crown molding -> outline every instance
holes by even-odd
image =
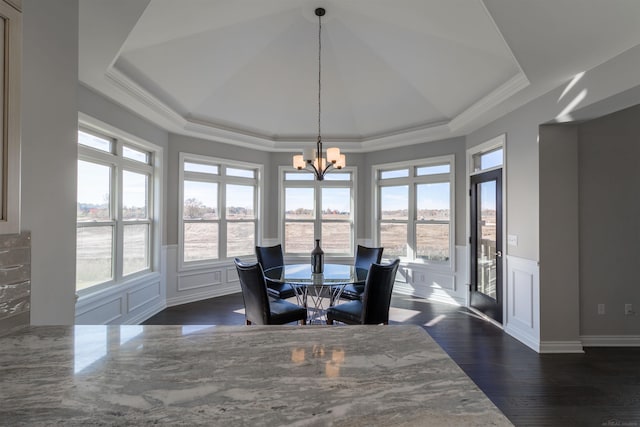
[[[315,142],[315,138],[301,137],[274,137],[218,124],[200,119],[184,117],[167,104],[137,83],[123,72],[112,66],[105,74],[105,81],[150,110],[160,123],[156,123],[168,130],[200,138],[263,151],[276,152],[298,151],[304,146]],[[339,145],[344,152],[369,152],[435,141],[462,135],[467,126],[479,119],[485,113],[530,84],[524,73],[519,73],[450,121],[434,123],[404,130],[358,138],[344,137],[324,138],[323,143]]]
[[[494,108],[521,90],[529,86],[530,82],[524,73],[520,72],[513,77],[462,112],[449,122],[449,127],[452,132],[460,131],[480,118],[488,111]]]
[[[183,128],[186,124],[186,119],[179,114],[173,109],[138,84],[124,73],[114,67],[110,67],[105,74],[106,81],[153,111],[157,114],[170,123],[162,123],[166,127],[176,126]]]

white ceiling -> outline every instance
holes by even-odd
[[[320,6],[328,9],[323,21],[322,75],[322,139],[339,142],[344,150],[365,151],[465,134],[512,109],[640,43],[640,0],[631,0],[277,0],[80,0],[80,81],[170,131],[267,150],[298,149],[317,134],[318,22],[313,10]]]

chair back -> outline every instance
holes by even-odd
[[[354,263],[356,268],[360,268],[368,270],[373,262],[378,264],[381,262],[383,250],[384,248],[381,247],[377,248],[372,248],[358,245],[356,251],[355,261]]]
[[[268,247],[266,246],[256,246],[255,251],[258,263],[259,263],[263,270],[284,265],[284,261],[283,252],[281,244],[276,244],[278,245]]]
[[[399,258],[391,263],[383,265],[384,264],[375,263],[371,265],[365,284],[365,289],[362,301],[362,324],[388,324],[389,318],[389,311],[392,292],[399,263]]]
[[[271,314],[266,285],[262,269],[258,263],[244,263],[236,257],[234,261],[239,276],[245,308],[245,317],[253,324],[262,325],[266,325],[270,323]]]

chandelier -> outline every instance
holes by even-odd
[[[293,167],[299,170],[307,170],[315,175],[316,180],[322,181],[326,173],[333,168],[337,169],[341,169],[346,166],[346,158],[344,154],[341,154],[339,148],[328,148],[326,154],[326,159],[323,155],[323,148],[321,136],[321,44],[322,24],[321,17],[325,15],[325,8],[316,8],[315,13],[318,18],[319,25],[318,38],[318,131],[316,148],[305,148],[302,155],[293,155]]]

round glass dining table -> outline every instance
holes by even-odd
[[[265,270],[264,274],[266,279],[274,282],[290,284],[294,288],[299,305],[306,307],[308,311],[308,324],[321,323],[326,320],[325,313],[327,306],[331,306],[339,299],[343,289],[348,284],[364,284],[368,271],[367,269],[357,268],[352,265],[325,263],[323,273],[317,274],[312,273],[311,263],[303,264],[290,264]]]

